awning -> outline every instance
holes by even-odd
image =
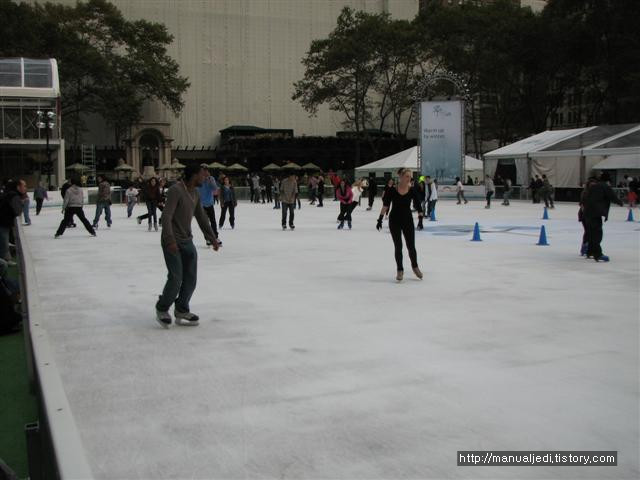
[[[631,154],[629,155],[612,155],[598,163],[592,167],[595,170],[632,170],[636,169],[640,170],[640,154]]]

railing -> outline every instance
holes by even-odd
[[[88,464],[72,412],[56,365],[54,352],[50,344],[45,320],[39,298],[35,271],[27,239],[20,222],[16,220],[16,244],[20,268],[20,282],[23,310],[23,320],[29,376],[32,391],[37,397],[39,412],[39,422],[25,426],[28,450],[30,479],[34,480],[49,479],[85,479],[92,478],[92,472]]]

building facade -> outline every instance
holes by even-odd
[[[61,136],[60,93],[57,64],[53,59],[2,58],[0,62],[0,179],[15,178],[23,178],[31,188],[41,180],[56,185],[64,178],[65,171],[64,152],[64,141]],[[42,178],[41,173],[46,173],[46,178]]]
[[[191,86],[184,96],[185,106],[178,118],[160,104],[151,103],[145,106],[143,122],[131,132],[127,156],[136,168],[146,155],[145,151],[153,152],[155,165],[168,163],[172,148],[190,146],[216,146],[220,139],[220,130],[233,125],[250,125],[271,129],[294,129],[295,135],[333,135],[342,128],[342,116],[322,107],[316,116],[310,117],[298,102],[292,100],[293,83],[303,77],[304,69],[301,61],[313,40],[325,37],[334,29],[341,9],[346,6],[372,13],[388,12],[395,19],[411,19],[418,13],[418,0],[196,0],[180,1],[158,0],[109,0],[130,20],[144,19],[165,24],[175,41],[168,47],[168,53],[180,64],[180,74],[189,78]],[[85,142],[101,145],[112,145],[113,137],[99,119],[91,119],[91,133]],[[57,0],[59,4],[75,5],[76,0]]]

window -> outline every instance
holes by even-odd
[[[0,59],[0,87],[21,87],[21,59]]]
[[[24,59],[24,86],[34,88],[51,88],[52,84],[52,79],[51,64],[49,60],[42,60]]]

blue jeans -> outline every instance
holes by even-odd
[[[197,252],[192,240],[178,245],[178,253],[171,253],[166,246],[162,245],[165,262],[168,270],[167,280],[162,293],[155,307],[161,311],[168,311],[171,305],[175,303],[175,308],[182,312],[189,312],[189,302],[196,286],[197,280]]]
[[[31,219],[30,221],[29,213],[30,199],[28,198],[23,201],[23,215],[25,224],[31,224]]]
[[[131,217],[133,210],[137,202],[136,200],[131,201],[131,200],[127,202],[127,213],[128,217]]]
[[[96,210],[95,217],[93,223],[93,227],[97,226],[101,215],[104,209],[105,214],[105,218],[108,226],[112,225],[111,216],[110,203],[101,202],[96,204]]]

